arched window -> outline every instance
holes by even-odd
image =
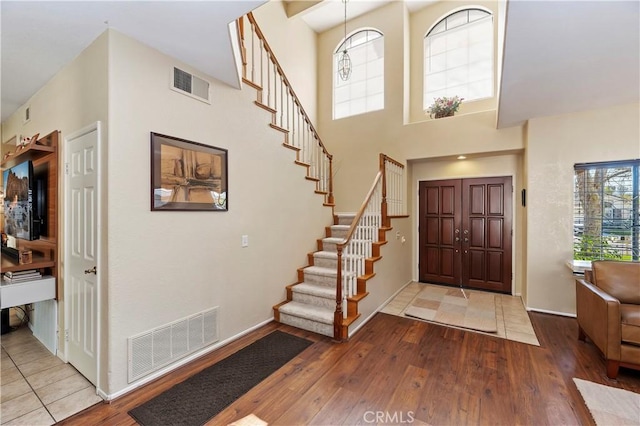
[[[384,109],[384,35],[378,31],[369,29],[356,32],[347,38],[335,51],[333,63],[333,118],[337,119],[377,110]],[[352,65],[352,70],[349,80],[343,81],[338,73],[338,60],[346,46]]]
[[[494,69],[493,50],[493,17],[491,13],[478,9],[465,9],[449,15],[436,24],[424,38],[424,88],[423,105],[426,110],[433,102],[434,98],[445,96],[459,96],[468,101],[490,97],[494,94],[493,80]]]

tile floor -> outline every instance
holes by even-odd
[[[527,312],[520,297],[493,293],[495,294],[497,327],[498,333],[486,333],[474,330],[468,330],[476,332],[495,336],[523,343],[540,346],[539,342],[536,336]],[[411,318],[404,316],[404,312],[420,291],[428,284],[413,282],[406,286],[403,290],[380,311],[384,313]],[[465,292],[476,292],[476,290],[465,289]]]
[[[1,336],[0,381],[0,425],[51,425],[103,400],[96,394],[95,387],[71,366],[52,354],[34,337],[27,326],[23,325],[17,329]]]

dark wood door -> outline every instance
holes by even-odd
[[[420,183],[419,205],[419,271],[420,281],[439,283],[510,293],[512,281],[511,239],[512,233],[512,190],[511,177],[495,177],[490,178],[443,180]]]
[[[446,180],[420,183],[419,232],[420,247],[419,252],[419,269],[420,281],[459,285],[461,278],[461,258],[460,254],[461,246],[461,180]]]

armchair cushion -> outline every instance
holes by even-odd
[[[623,304],[640,305],[640,269],[637,263],[633,262],[603,261],[594,261],[592,264],[593,283],[605,292],[616,298]]]
[[[623,342],[640,346],[640,305],[620,304],[621,324],[621,337]]]

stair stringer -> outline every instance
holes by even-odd
[[[263,88],[247,79],[243,77],[242,82],[248,86],[256,90],[256,98],[255,105],[271,114],[271,121],[267,126],[283,135],[283,139],[282,146],[296,153],[295,164],[305,168],[305,179],[314,182],[315,187],[314,192],[323,196],[323,205],[327,207],[331,207],[333,213],[334,204],[329,199],[329,193],[320,189],[319,184],[320,180],[309,173],[311,165],[301,160],[301,148],[289,144],[289,130],[276,125],[278,111],[262,103],[262,96]]]

